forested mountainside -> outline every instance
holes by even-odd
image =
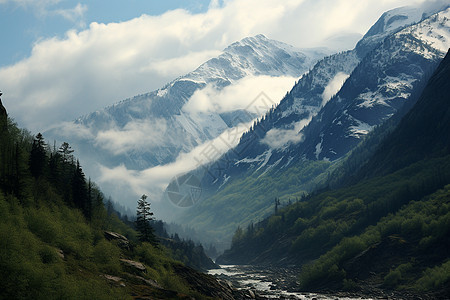
[[[271,109],[264,117],[256,122],[249,131],[242,136],[239,144],[212,164],[202,167],[191,173],[202,179],[202,200],[195,206],[184,212],[180,218],[183,223],[200,230],[208,231],[220,239],[227,240],[230,230],[241,224],[256,222],[273,211],[274,199],[279,198],[285,203],[313,190],[331,175],[342,158],[347,155],[372,131],[394,116],[398,118],[412,106],[423,88],[425,83],[447,51],[450,41],[449,8],[422,19],[413,19],[418,22],[411,24],[404,20],[412,11],[405,8],[394,10],[383,15],[375,26],[377,30],[370,30],[358,44],[354,50],[333,55],[318,62],[313,69],[302,77],[276,108]],[[334,96],[326,93],[330,85],[335,85],[334,78],[343,79],[334,91]],[[383,27],[378,22],[390,23]]]
[[[450,259],[449,255],[450,241],[450,125],[450,54],[448,53],[428,82],[417,102],[391,133],[381,137],[376,150],[360,169],[361,176],[352,184],[339,188],[317,192],[279,210],[268,218],[258,223],[249,225],[247,229],[238,228],[233,238],[232,247],[216,260],[219,264],[273,264],[277,265],[304,264],[298,279],[303,290],[351,290],[369,293],[375,289],[404,290],[417,294],[426,294],[434,298],[447,298],[450,293]],[[364,142],[358,149],[364,150]]]
[[[210,260],[208,264],[202,247],[181,239],[159,238],[137,226],[137,231],[121,221],[109,205],[105,207],[103,193],[85,175],[70,146],[65,142],[57,149],[46,144],[42,134],[32,136],[28,131],[20,129],[8,118],[6,110],[0,102],[0,299],[129,299],[147,297],[152,299],[187,298],[195,297],[200,299],[215,298],[233,299],[232,290],[211,277],[185,266],[174,258],[182,260],[193,267],[208,268],[215,266]]]

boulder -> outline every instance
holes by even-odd
[[[135,261],[126,259],[120,259],[120,262],[127,267],[135,271],[142,272],[146,272],[146,267],[140,262]]]
[[[110,241],[114,241],[113,240],[117,242],[118,246],[124,249],[129,249],[129,240],[124,236],[118,233],[109,231],[105,231],[104,234],[105,238]]]
[[[109,281],[110,281],[116,285],[123,287],[125,287],[126,286],[122,278],[115,276],[104,274],[105,275],[101,275],[105,278]]]

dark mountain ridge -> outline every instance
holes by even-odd
[[[182,212],[179,220],[197,229],[213,232],[219,239],[229,239],[230,228],[240,225],[244,226],[273,212],[274,198],[282,198],[286,203],[311,191],[333,174],[334,168],[341,163],[342,159],[364,139],[368,133],[388,120],[398,112],[404,113],[416,101],[410,95],[420,92],[424,81],[434,70],[445,54],[442,49],[449,37],[447,9],[411,25],[402,23],[382,34],[384,39],[372,39],[373,35],[366,35],[371,41],[371,48],[361,60],[354,49],[325,58],[317,63],[312,70],[303,76],[277,106],[272,108],[265,116],[256,122],[248,132],[243,134],[238,145],[212,164],[204,166],[192,173],[202,179],[202,200],[195,206]],[[350,75],[330,99],[324,98],[324,94],[331,82],[343,74]],[[219,238],[218,233],[225,234]]]
[[[217,259],[218,264],[249,264],[304,265],[300,277],[300,285],[303,290],[356,290],[371,294],[378,289],[388,290],[403,289],[415,294],[422,294],[431,299],[448,297],[450,277],[449,259],[450,235],[450,149],[449,145],[450,89],[450,53],[447,54],[428,82],[416,104],[402,119],[398,126],[387,137],[382,139],[377,150],[361,169],[363,174],[357,183],[343,188],[317,193],[281,210],[262,222],[250,226],[244,231],[239,229],[233,238],[233,246]]]

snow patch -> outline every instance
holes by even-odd
[[[354,119],[356,123],[356,125],[350,126],[349,129],[350,133],[349,136],[351,136],[355,137],[359,139],[362,136],[366,135],[371,131],[373,127],[366,123],[356,119]]]
[[[263,162],[258,168],[255,172],[259,170],[265,166],[268,162],[270,158],[272,155],[272,149],[268,149],[270,150],[267,150],[262,154],[265,155],[265,158]]]
[[[398,35],[410,34],[419,39],[426,42],[433,48],[445,53],[447,52],[449,47],[450,41],[450,8],[445,9],[447,10],[442,11],[419,23],[413,26],[407,28],[398,33]],[[421,52],[427,57],[426,52]]]
[[[410,96],[410,92],[413,88],[413,84],[417,79],[407,74],[402,74],[397,77],[387,76],[383,79],[384,83],[379,85],[377,91],[367,91],[359,95],[355,101],[360,102],[357,106],[363,108],[369,108],[373,107],[377,105],[390,106],[389,101],[397,98],[401,98],[406,99]]]
[[[157,96],[159,97],[163,97],[168,93],[168,89],[167,88],[165,89],[159,89],[157,92]]]

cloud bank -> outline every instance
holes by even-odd
[[[125,22],[104,24],[92,23],[85,30],[69,30],[63,38],[54,38],[36,41],[31,56],[13,65],[0,69],[0,81],[6,107],[19,124],[35,132],[43,131],[55,123],[72,119],[128,97],[154,90],[177,77],[192,70],[230,44],[245,37],[263,33],[270,38],[277,39],[299,47],[321,46],[332,41],[335,36],[344,34],[341,40],[353,36],[344,46],[351,49],[356,41],[355,34],[364,34],[384,10],[403,5],[410,5],[426,1],[396,0],[375,1],[343,0],[336,1],[324,0],[298,0],[278,1],[272,0],[231,0],[221,3],[212,1],[207,12],[194,14],[182,9],[169,11],[159,16],[144,15]],[[67,18],[80,18],[89,7],[81,4],[70,10],[53,12]],[[39,1],[15,0],[20,5],[39,5],[44,8],[59,0],[43,0]]]
[[[107,185],[109,190],[116,199],[121,199],[121,203],[133,208],[135,204],[135,198],[144,193],[151,195],[156,205],[161,204],[163,192],[172,178],[176,176],[205,165],[224,154],[232,147],[237,145],[241,134],[251,126],[252,122],[249,122],[228,130],[224,132],[219,136],[196,147],[188,153],[183,152],[179,154],[174,162],[166,165],[161,165],[143,170],[131,170],[126,168],[123,164],[113,168],[109,168],[101,165],[96,169],[99,171],[98,182],[103,185]]]
[[[311,118],[308,119],[304,119],[299,121],[292,124],[293,129],[282,129],[274,128],[268,131],[264,137],[260,142],[267,145],[273,149],[281,149],[286,147],[290,144],[295,144],[303,140],[303,134],[299,132],[311,121]]]
[[[182,109],[191,114],[199,113],[216,112],[222,113],[242,109],[248,110],[249,112],[261,114],[261,107],[265,107],[264,111],[268,109],[273,104],[279,103],[282,98],[294,85],[297,78],[287,76],[274,77],[273,76],[247,76],[218,91],[213,85],[209,84],[205,88],[196,91]],[[267,103],[262,103],[265,99],[257,95],[264,92],[271,104],[267,108]]]
[[[323,107],[341,88],[344,83],[350,75],[342,72],[338,72],[330,81],[325,88],[323,93],[322,94],[322,102],[321,106]]]

